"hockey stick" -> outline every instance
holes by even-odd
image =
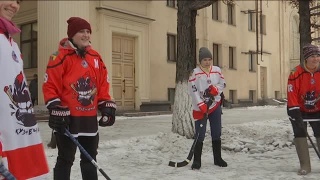
[[[304,123],[302,128],[306,134],[308,139],[309,139],[310,142],[318,157],[320,160],[320,155],[318,150],[316,148],[309,134],[308,133],[306,128],[308,127],[305,128]]]
[[[320,155],[313,142],[311,138],[308,133],[309,132],[306,132],[307,136],[315,151],[319,159],[320,159]],[[305,131],[306,131],[306,130],[305,129]]]
[[[199,132],[198,132],[196,137],[192,145],[188,155],[186,159],[184,161],[178,162],[169,161],[169,164],[168,165],[172,167],[183,167],[187,165],[188,165],[192,158],[194,154],[194,152],[195,146],[198,140],[199,136]],[[206,120],[208,116],[208,112],[209,106],[207,110],[207,111],[203,119],[201,120]],[[200,127],[203,127],[202,123],[201,125],[200,123]]]
[[[199,137],[199,133],[197,133],[197,136],[194,141],[187,157],[184,161],[180,162],[177,162],[169,161],[169,164],[168,165],[172,167],[181,167],[186,166],[190,162],[192,158],[194,153],[195,145],[197,142]]]
[[[100,172],[107,180],[111,180],[105,172],[99,167],[97,163],[88,153],[82,146],[74,136],[73,138],[73,135],[68,131],[70,130],[65,129],[65,134],[77,145],[80,150],[86,157]]]
[[[4,177],[5,177],[6,180],[16,180],[16,179],[8,170],[3,164],[4,163],[0,163],[0,174]]]

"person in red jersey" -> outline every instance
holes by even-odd
[[[64,133],[66,127],[73,136],[77,138],[80,143],[84,148],[92,157],[96,161],[97,150],[99,141],[98,126],[112,126],[115,121],[115,115],[116,105],[111,99],[109,92],[110,87],[107,69],[99,53],[94,50],[90,44],[90,39],[92,31],[89,23],[84,19],[77,17],[72,17],[67,20],[68,26],[67,33],[68,37],[61,40],[59,44],[59,51],[51,55],[47,66],[43,88],[44,99],[47,107],[50,113],[49,121],[49,125],[55,132],[58,154],[57,161],[54,170],[54,180],[69,180],[71,169],[75,158],[76,146]],[[81,153],[80,158],[80,163],[82,178],[84,180],[98,180],[96,167]],[[97,111],[101,112],[102,118],[97,122]]]
[[[23,69],[23,60],[18,46],[11,36],[21,32],[20,30],[11,20],[19,10],[20,6],[20,1],[0,1],[0,71],[3,77],[0,82],[0,97],[1,101],[0,108],[0,165],[5,168],[17,179],[21,180],[37,178],[38,179],[44,179],[49,170],[40,134],[38,125],[36,120],[28,86]]]
[[[307,140],[306,135],[307,123],[308,121],[312,128],[317,141],[318,147],[320,147],[320,102],[319,104],[320,96],[320,71],[319,67],[320,57],[320,52],[319,47],[314,45],[308,44],[303,47],[303,54],[304,58],[303,62],[294,68],[291,72],[288,79],[287,92],[287,97],[288,101],[287,106],[287,112],[293,128],[294,137],[294,141],[297,153],[300,163],[300,168],[298,172],[299,175],[305,175],[311,172],[311,167]]]

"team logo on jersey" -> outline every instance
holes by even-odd
[[[88,66],[88,64],[86,60],[82,60],[81,65],[85,68],[89,67]]]
[[[310,83],[313,84],[315,84],[315,79],[312,78]]]
[[[9,85],[4,87],[4,91],[7,95],[11,102],[11,104],[9,104],[10,108],[12,109],[11,116],[15,115],[18,122],[17,123],[23,126],[27,127],[31,127],[37,124],[36,123],[36,122],[34,113],[31,101],[29,90],[28,90],[26,81],[22,72],[20,72],[15,78],[13,86]]]
[[[76,82],[70,85],[71,87],[74,91],[78,101],[82,106],[85,106],[92,105],[97,91],[96,85],[92,82],[92,77],[91,77],[87,75],[80,77]]]
[[[316,108],[315,105],[320,99],[319,95],[317,98],[314,91],[310,91],[312,92],[307,92],[304,97],[303,100],[304,98],[304,104],[305,108],[311,110],[311,109],[315,109]]]
[[[18,62],[18,58],[15,52],[13,50],[12,53],[12,57],[15,62]]]

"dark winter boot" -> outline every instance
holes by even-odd
[[[227,163],[222,159],[221,154],[221,140],[213,140],[212,143],[213,152],[214,160],[214,164],[221,167],[227,167]]]
[[[302,138],[295,138],[294,141],[296,149],[300,164],[300,168],[298,171],[298,175],[305,175],[311,172],[311,166],[309,153],[307,139],[304,137],[300,137]]]
[[[54,168],[53,179],[56,180],[70,180],[70,178],[71,168]]]
[[[201,165],[201,156],[202,152],[203,142],[200,142],[198,141],[195,146],[194,153],[194,159],[193,163],[191,167],[193,169],[200,169]]]
[[[97,171],[96,167],[91,163],[89,162],[80,162],[81,172],[82,176],[82,180],[98,180]]]
[[[54,133],[52,132],[51,136],[51,140],[50,141],[47,145],[47,147],[54,149],[56,148],[56,138]]]

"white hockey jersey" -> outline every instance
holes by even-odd
[[[0,88],[0,97],[1,101],[0,106],[0,156],[2,157],[2,161],[13,175],[18,179],[30,179],[44,176],[49,171],[39,130],[36,120],[25,76],[23,72],[23,63],[20,51],[17,45],[11,37],[7,37],[4,33],[0,31],[0,71],[1,75]]]
[[[214,96],[214,100],[212,104],[209,109],[209,113],[213,112],[217,107],[219,105],[220,105],[221,98],[220,94],[221,94],[224,88],[225,80],[223,76],[219,67],[215,66],[211,66],[210,70],[208,74],[201,69],[200,67],[196,67],[193,71],[189,78],[188,88],[190,96],[192,97],[193,116],[195,120],[197,120],[202,119],[204,115],[199,108],[199,106],[204,105],[202,104],[206,102],[206,100],[203,95],[204,95],[205,90],[211,85],[216,86],[219,92],[217,96]]]

